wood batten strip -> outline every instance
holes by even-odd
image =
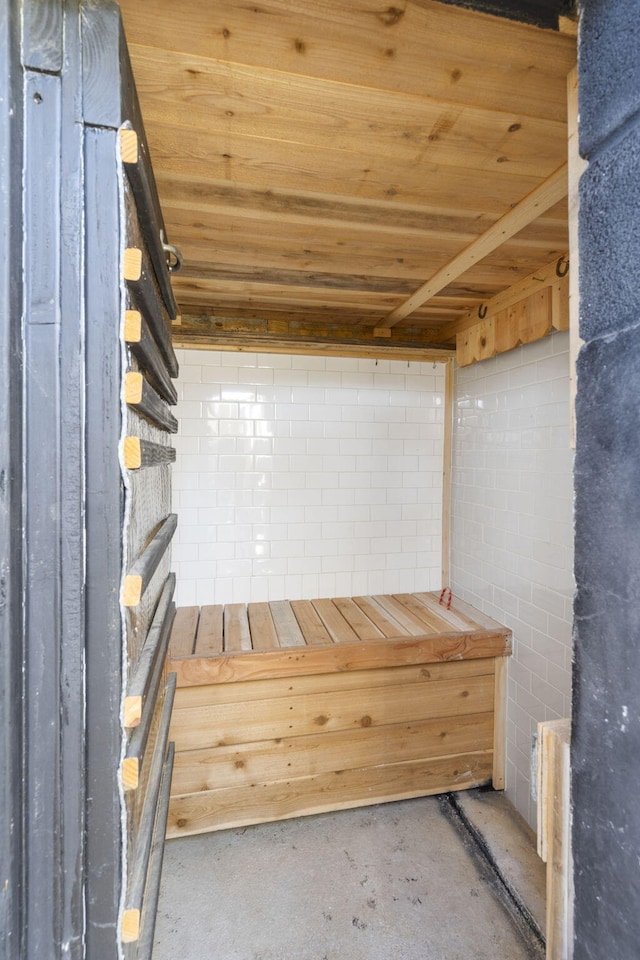
[[[564,198],[568,192],[567,164],[565,163],[541,184],[479,237],[441,268],[410,297],[402,304],[390,312],[382,323],[374,331],[375,335],[385,336],[384,331],[395,325],[412,313],[478,262],[486,257],[547,210]]]
[[[175,752],[174,743],[169,743],[163,770],[157,809],[140,922],[140,928],[137,953],[137,960],[151,960],[153,948],[165,844]]]
[[[273,621],[268,603],[264,602],[260,603],[252,603],[248,604],[248,616],[251,635],[251,641],[252,649],[257,651],[262,650],[274,649],[279,646],[277,633]]]
[[[350,598],[337,598],[333,600],[335,606],[349,625],[361,640],[365,641],[383,639],[383,634],[367,616],[359,606]]]
[[[179,372],[177,360],[171,341],[171,335],[170,330],[159,307],[155,282],[151,273],[151,269],[142,250],[138,250],[139,260],[135,258],[135,269],[125,270],[124,277],[136,303],[145,317],[160,350],[165,360],[170,376],[175,379]],[[132,264],[134,263],[134,253],[137,248],[128,248],[125,252],[125,265],[127,261],[127,253]]]
[[[142,272],[142,249],[135,247],[129,247],[125,249],[123,259],[123,276],[125,281],[130,282],[135,282],[140,279]]]
[[[327,630],[335,643],[343,643],[358,642],[360,638],[345,619],[340,611],[334,604],[333,600],[329,599],[312,600],[313,606],[323,622]]]
[[[193,655],[197,635],[200,613],[198,606],[178,607],[172,631],[170,646],[170,655],[173,659],[177,659]]]
[[[252,648],[251,635],[246,605],[238,603],[239,604],[227,604],[224,609],[224,652],[235,652],[250,651]]]
[[[140,724],[133,729],[121,766],[121,778],[124,791],[137,790],[141,781],[142,767],[148,742],[152,731],[158,696],[165,668],[165,659],[159,657],[155,660],[149,683],[148,693]]]
[[[178,422],[167,408],[159,395],[139,372],[128,372],[125,377],[125,402],[139,414],[162,430],[174,434],[178,432]]]
[[[176,579],[172,572],[167,579],[164,586],[146,639],[132,675],[129,680],[123,708],[123,721],[126,728],[137,727],[141,720],[146,701],[153,686],[154,672],[157,664],[165,661],[175,615],[175,605],[173,601]]]
[[[147,377],[164,400],[171,405],[175,405],[177,401],[177,393],[172,383],[163,358],[142,314],[137,310],[126,310],[123,335],[125,342],[131,349]]]
[[[270,603],[270,608],[275,628],[277,633],[279,646],[283,648],[305,646],[305,638],[288,601],[275,601]]]
[[[161,560],[168,548],[177,526],[177,514],[170,514],[162,524],[156,534],[140,555],[124,578],[122,593],[122,602],[125,607],[134,607],[138,605]]]
[[[123,442],[123,461],[126,469],[140,469],[168,464],[174,462],[176,458],[176,448],[144,440],[133,436],[126,436]]]
[[[153,265],[155,275],[165,307],[172,321],[176,316],[177,308],[171,287],[165,253],[162,246],[161,233],[166,233],[157,196],[157,191],[151,165],[145,156],[145,146],[133,129],[123,128],[120,132],[120,155],[140,214],[139,221],[142,234]]]
[[[147,789],[142,809],[133,864],[129,877],[128,889],[122,919],[121,938],[124,943],[134,942],[139,938],[141,930],[141,914],[145,891],[150,857],[159,805],[159,799],[166,765],[168,736],[176,685],[176,674],[170,674],[164,693],[164,701],[151,764]]]
[[[478,324],[480,317],[478,311],[482,312],[482,319],[487,320],[548,287],[554,287],[559,283],[564,283],[558,276],[559,263],[568,264],[568,254],[564,253],[539,269],[534,271],[522,280],[502,291],[484,303],[476,310],[467,310],[459,319],[443,325],[442,336],[443,342],[455,338],[455,335],[471,328]]]
[[[310,601],[302,600],[300,601],[291,601],[291,607],[302,632],[304,639],[306,645],[331,644],[333,641]]]
[[[223,650],[223,614],[224,606],[220,604],[202,606],[197,627],[197,632],[194,650],[195,656],[212,656],[221,654]]]

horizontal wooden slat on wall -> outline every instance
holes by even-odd
[[[138,413],[161,429],[173,434],[178,432],[178,422],[168,409],[163,400],[147,381],[142,373],[132,371],[125,374],[125,402]]]
[[[162,558],[168,549],[177,525],[177,514],[170,514],[129,569],[124,578],[122,593],[122,601],[124,606],[137,606],[143,594],[150,582]]]
[[[185,836],[223,827],[228,828],[310,814],[438,793],[449,791],[454,783],[458,790],[488,782],[491,776],[492,756],[490,751],[434,759],[403,762],[359,770],[328,773],[310,777],[257,785],[254,789],[232,788],[171,797],[167,837]]]

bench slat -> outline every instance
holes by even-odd
[[[412,615],[405,607],[391,596],[375,595],[373,598],[384,610],[392,615],[405,629],[412,636],[421,636],[425,634],[425,624]]]
[[[200,609],[196,606],[177,608],[171,636],[171,642],[170,647],[171,657],[175,659],[190,656],[193,652]]]
[[[278,637],[279,645],[284,648],[288,647],[305,646],[305,640],[292,609],[289,601],[272,601],[269,605],[271,613]]]
[[[333,643],[332,639],[310,601],[304,600],[291,602],[291,607],[302,631],[306,645],[329,644]]]
[[[246,604],[226,604],[224,610],[224,652],[239,652],[251,650],[251,639]]]
[[[375,625],[358,605],[350,598],[336,598],[333,603],[361,640],[366,641],[379,639],[383,639],[384,635],[379,628]]]
[[[211,656],[220,654],[223,650],[223,604],[202,606],[194,651],[197,656]]]
[[[372,597],[354,597],[353,600],[363,611],[368,617],[381,631],[386,638],[395,638],[408,636],[407,632],[398,621],[394,619],[376,603]]]
[[[470,629],[470,621],[459,615],[451,609],[447,610],[445,605],[439,603],[434,595],[427,593],[417,593],[413,595],[429,609],[433,611],[445,619],[448,624],[455,629],[466,630]],[[475,630],[476,625],[472,626]]]
[[[248,615],[251,634],[252,649],[255,651],[277,649],[279,645],[278,641],[278,637],[271,614],[269,604],[265,602],[261,603],[250,603],[248,606]]]
[[[339,643],[346,642],[356,642],[361,638],[354,632],[331,599],[312,600],[313,606],[321,618],[325,626],[335,642]]]
[[[415,617],[429,629],[435,632],[445,632],[451,629],[451,625],[444,619],[431,611],[417,600],[410,594],[394,595],[394,599],[401,603],[411,615]]]

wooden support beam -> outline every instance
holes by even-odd
[[[455,363],[454,359],[448,359],[445,368],[444,423],[443,456],[442,522],[442,587],[448,587],[450,583],[451,521],[451,501],[453,433],[455,370]]]
[[[174,347],[259,352],[382,358],[409,360],[445,361],[453,355],[453,350],[441,344],[433,344],[433,329],[407,328],[392,333],[384,344],[380,344],[365,327],[342,324],[317,323],[295,320],[272,321],[268,320],[219,317],[183,314],[181,328],[174,330]]]
[[[567,84],[568,136],[569,204],[569,242],[571,256],[574,266],[570,279],[569,302],[570,357],[569,361],[570,395],[570,437],[571,447],[575,450],[576,440],[576,427],[575,404],[577,393],[577,358],[583,342],[579,330],[579,180],[588,164],[580,155],[579,148],[578,115],[578,71],[576,66],[568,75]]]
[[[158,394],[140,372],[128,372],[125,377],[125,402],[137,412],[162,430],[174,434],[178,432],[178,422],[168,409]]]
[[[123,334],[124,340],[131,349],[136,358],[157,391],[166,402],[172,405],[177,404],[177,394],[156,343],[140,311],[126,309]]]
[[[138,606],[142,596],[170,543],[177,525],[177,514],[170,514],[162,524],[156,534],[137,559],[124,579],[122,593],[122,602],[125,607]]]
[[[143,440],[134,436],[126,436],[123,442],[123,461],[126,469],[139,469],[167,464],[176,461],[176,450],[172,447]]]
[[[125,728],[133,728],[139,725],[154,675],[154,668],[158,662],[164,663],[176,609],[173,601],[176,579],[172,572],[166,580],[146,639],[132,675],[128,682],[123,708],[123,720]]]
[[[394,326],[412,313],[478,262],[483,259],[565,197],[567,193],[567,163],[561,167],[486,231],[439,270],[402,304],[390,312],[382,323],[374,330],[374,334],[380,336],[382,331]]]
[[[148,783],[139,824],[135,854],[129,877],[129,883],[122,917],[121,938],[124,943],[134,942],[139,938],[141,930],[141,915],[147,879],[151,851],[158,813],[163,813],[159,809],[166,766],[168,736],[176,685],[176,674],[170,674],[165,691],[162,711],[149,772]]]
[[[156,284],[152,274],[152,268],[142,250],[136,247],[129,247],[125,252],[125,264],[124,277],[128,284],[136,304],[142,312],[149,327],[164,358],[169,374],[173,378],[178,377],[178,365],[172,345],[170,329],[164,318],[164,312],[160,307],[156,289]]]
[[[559,290],[568,283],[567,274],[562,277],[558,275],[569,269],[568,253],[564,253],[510,287],[502,291],[476,309],[468,310],[456,320],[443,326],[440,335],[434,338],[440,342],[446,343],[455,339],[456,335],[477,325],[481,319],[488,320],[545,288],[558,286]]]
[[[120,131],[120,155],[136,202],[136,206],[141,215],[139,219],[140,228],[146,248],[153,265],[154,274],[159,287],[164,305],[171,320],[175,318],[177,309],[171,286],[165,252],[162,245],[162,236],[164,227],[151,166],[145,155],[145,146],[133,129],[123,127]]]

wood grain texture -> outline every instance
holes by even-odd
[[[381,731],[371,728],[255,742],[186,751],[178,754],[171,793],[177,795],[236,786],[243,787],[285,779],[289,776],[302,777],[373,766],[428,757],[449,756],[468,751],[492,750],[493,715],[489,713],[388,725]]]
[[[346,6],[330,0],[312,8],[296,0],[271,0],[256,8],[231,0],[221,8],[188,0],[178,24],[168,0],[154,0],[153,18],[132,0],[124,0],[123,10],[167,227],[185,257],[184,272],[172,279],[181,312],[197,307],[209,316],[285,319],[301,315],[321,322],[324,310],[345,325],[367,318],[373,326],[362,334],[372,348],[373,329],[388,330],[387,316],[428,277],[440,272],[544,183],[566,158],[565,78],[575,61],[575,38],[427,0],[374,11],[362,0]],[[483,283],[482,302],[522,279],[567,247],[567,214],[556,205],[501,246],[498,260],[491,254],[474,266],[460,260],[467,292],[453,313],[438,314],[439,303],[415,311],[453,322],[478,304],[477,285]],[[285,339],[268,329],[263,338],[286,350]],[[414,285],[390,291],[387,281]],[[330,342],[324,329],[315,339],[318,344]],[[197,334],[205,343],[213,328]],[[257,334],[247,331],[245,341],[257,340]],[[362,290],[361,304],[351,292]]]
[[[228,828],[374,804],[440,793],[477,786],[489,781],[491,774],[491,751],[387,765],[339,773],[333,772],[309,777],[258,785],[256,789],[231,788],[172,797],[167,832],[168,837],[186,836],[211,830]]]

